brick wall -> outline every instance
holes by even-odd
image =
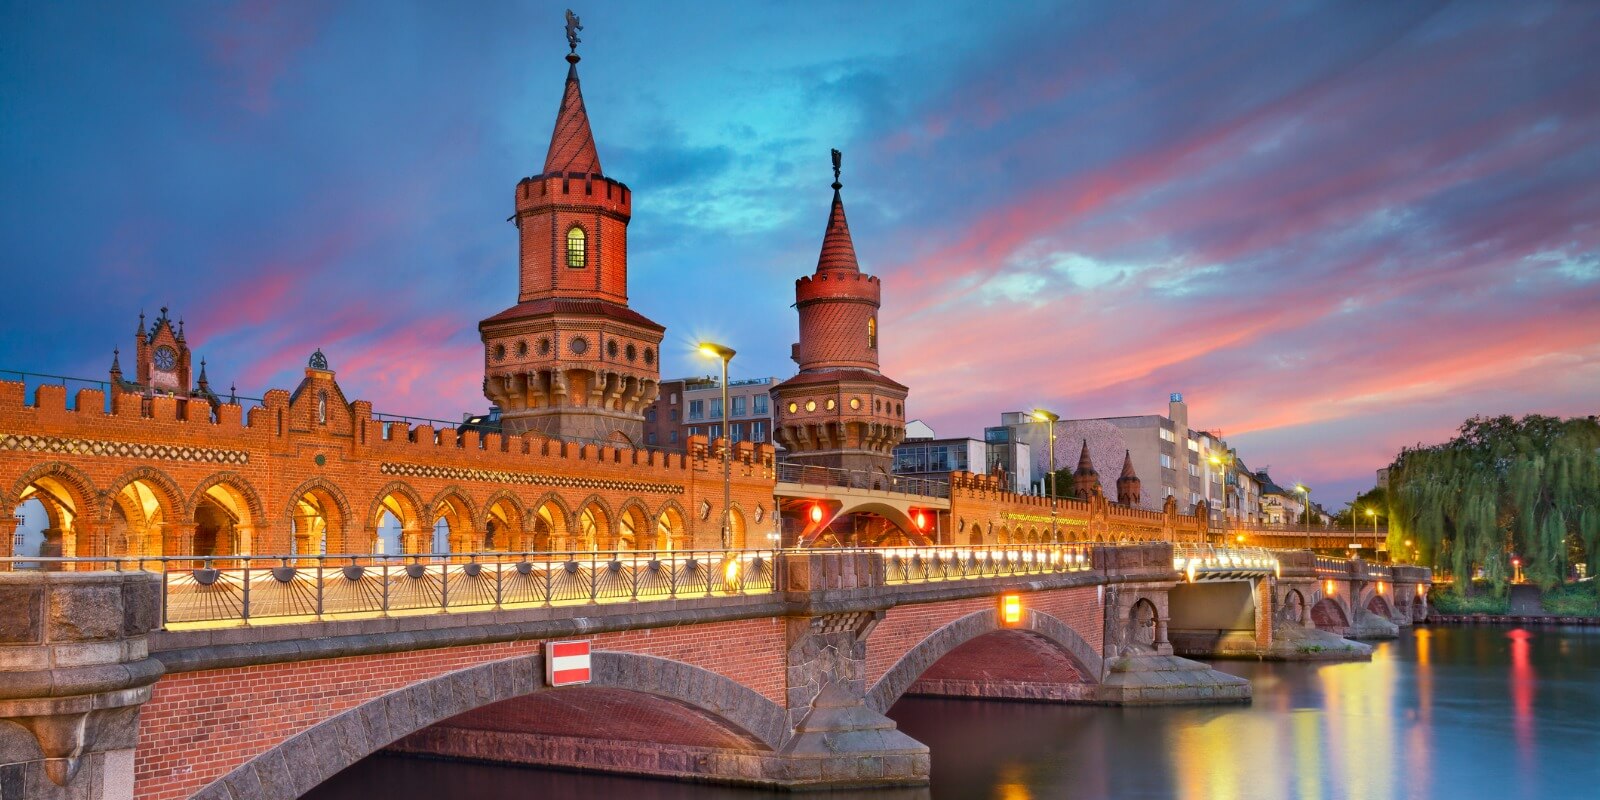
[[[388,692],[459,669],[539,651],[539,641],[481,645],[195,672],[166,676],[156,684],[152,698],[142,709],[135,769],[135,795],[152,800],[184,798],[244,762],[309,727]],[[782,619],[771,618],[603,634],[593,637],[595,649],[634,652],[676,660],[722,674],[781,704],[784,698],[784,635]]]

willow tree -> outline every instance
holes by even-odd
[[[1510,576],[1512,554],[1520,556],[1526,577],[1546,588],[1563,579],[1576,552],[1586,559],[1590,575],[1600,569],[1600,425],[1593,417],[1567,419],[1529,414],[1520,420],[1507,416],[1468,419],[1453,440],[1439,445],[1404,449],[1391,467],[1388,488],[1391,551],[1408,539],[1413,540],[1422,559],[1457,575],[1456,591],[1464,591],[1475,568],[1481,567],[1498,586]]]

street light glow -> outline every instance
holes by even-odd
[[[1036,409],[1031,412],[1032,418],[1038,421],[1052,423],[1060,420],[1059,415],[1043,409]]]

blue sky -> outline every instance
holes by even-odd
[[[863,268],[884,278],[883,368],[913,389],[907,411],[946,435],[977,434],[1001,412],[1043,404],[1073,417],[1160,412],[1169,391],[1185,392],[1196,427],[1221,428],[1250,463],[1349,497],[1404,444],[1442,439],[1471,413],[1595,413],[1600,387],[1600,46],[1600,7],[1590,3],[1257,3],[585,4],[581,75],[603,165],[637,193],[630,234],[632,306],[667,326],[666,375],[708,372],[687,345],[703,335],[737,346],[736,373],[787,376],[793,279],[814,268],[830,195],[829,148],[845,151],[844,193]],[[101,377],[114,347],[129,348],[139,311],[171,306],[216,381],[250,394],[294,384],[310,350],[323,347],[348,391],[385,411],[444,417],[483,407],[476,322],[515,301],[515,231],[506,221],[516,180],[541,168],[565,70],[561,3],[63,3],[0,2],[0,176],[11,197],[0,223],[8,304],[0,367]]]

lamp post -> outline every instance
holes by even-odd
[[[724,443],[722,450],[723,474],[723,505],[720,543],[725,551],[730,545],[731,498],[730,467],[731,432],[728,425],[729,415],[728,382],[729,363],[736,353],[731,347],[711,342],[703,342],[698,345],[699,353],[720,359],[721,363],[721,414]]]
[[[1033,419],[1048,423],[1049,476],[1049,483],[1051,518],[1051,539],[1052,543],[1059,541],[1057,516],[1056,481],[1056,467],[1055,444],[1056,433],[1055,426],[1059,419],[1059,415],[1043,409],[1035,409],[1032,413]]]
[[[1367,507],[1366,512],[1372,522],[1373,530],[1374,553],[1377,554],[1379,544],[1377,531],[1376,512],[1372,507]]]
[[[1305,523],[1307,549],[1314,551],[1310,522],[1311,506],[1311,501],[1309,500],[1310,488],[1302,484],[1296,484],[1295,489],[1303,495],[1303,516]]]

